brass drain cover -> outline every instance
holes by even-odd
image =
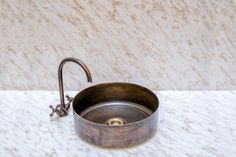
[[[107,120],[105,124],[108,125],[115,126],[119,126],[123,125],[127,123],[123,118],[115,117],[116,118],[111,118]]]

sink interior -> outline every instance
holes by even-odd
[[[96,123],[109,125],[116,126],[124,125],[130,123],[136,122],[141,120],[144,119],[154,113],[153,112],[153,111],[142,105],[133,102],[125,101],[110,101],[106,102],[102,102],[89,107],[82,111],[79,115],[85,119]]]

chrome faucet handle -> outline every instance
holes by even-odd
[[[48,107],[52,109],[52,111],[50,115],[52,117],[55,112],[58,116],[62,117],[68,115],[68,111],[71,103],[73,101],[73,97],[69,97],[67,94],[66,96],[68,103],[65,104],[65,108],[63,105],[59,104],[55,107],[54,107],[51,105]]]

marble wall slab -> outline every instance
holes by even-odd
[[[113,0],[95,1],[89,0],[85,1],[73,0],[52,1],[40,0],[31,1],[11,0],[7,1],[1,0],[0,5],[0,90],[7,90],[15,89],[24,90],[58,90],[57,71],[59,62],[66,57],[76,57],[85,62],[91,70],[94,80],[94,84],[111,81],[124,81],[137,83],[148,87],[153,90],[229,90],[236,89],[236,4],[235,0],[215,1],[192,0],[188,1],[182,0],[172,1],[156,0],[130,1]],[[80,68],[73,64],[69,64],[64,68],[66,90],[78,90],[87,86],[85,76]]]

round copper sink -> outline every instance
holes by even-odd
[[[155,133],[157,126],[158,99],[154,93],[146,88],[142,87],[138,85],[127,83],[106,83],[93,86],[83,90],[76,95],[72,103],[74,111],[74,116],[76,131],[82,139],[88,142],[99,146],[108,147],[123,147],[133,145],[144,141],[149,138]]]
[[[59,70],[59,81],[61,104],[55,108],[51,107],[59,116],[67,115],[67,111],[72,100],[73,111],[74,115],[75,130],[82,139],[92,144],[103,147],[116,148],[124,147],[134,145],[145,141],[154,135],[157,129],[158,113],[159,102],[157,96],[150,90],[139,85],[128,83],[118,82],[98,84],[85,89],[81,91],[75,96],[73,100],[68,96],[69,103],[65,104],[64,101],[64,93],[62,79],[62,66],[67,61],[72,61],[78,63],[79,60],[72,58],[67,58],[60,63]],[[88,79],[91,83],[91,75],[85,64],[80,61],[80,64],[86,73]]]

